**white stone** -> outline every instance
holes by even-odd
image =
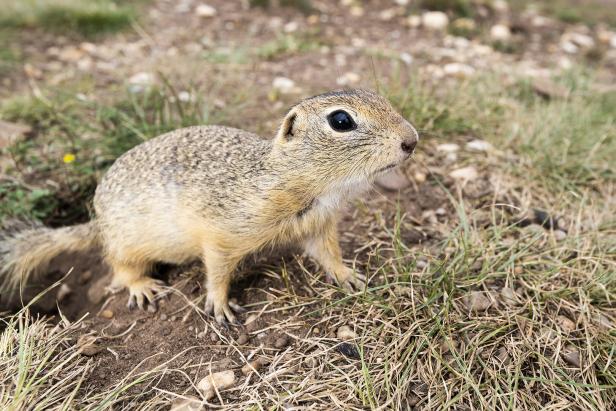
[[[139,72],[130,77],[128,81],[128,86],[129,92],[134,93],[139,93],[149,90],[155,82],[155,77],[153,73],[145,72]]]
[[[58,290],[56,298],[58,302],[61,302],[65,300],[68,296],[72,294],[72,289],[66,284],[62,284]]]
[[[565,56],[561,56],[558,60],[557,65],[558,63],[558,67],[564,70],[567,70],[572,68],[573,66],[572,60]]]
[[[413,63],[413,59],[412,55],[406,52],[402,52],[401,54],[400,52],[400,60],[406,64],[406,65],[410,65]]]
[[[556,230],[553,232],[555,240],[558,241],[562,241],[566,239],[567,235],[567,234],[565,231],[561,230]]]
[[[616,34],[615,34],[611,36],[610,41],[609,40],[610,47],[615,48],[616,48]]]
[[[503,13],[504,12],[508,11],[509,7],[507,1],[503,0],[494,0],[492,3],[492,7],[495,11]]]
[[[200,4],[200,5],[196,7],[195,12],[196,15],[200,17],[212,17],[216,15],[217,14],[217,10],[213,7],[207,4]]]
[[[216,391],[222,390],[231,386],[235,383],[235,373],[231,370],[227,370],[211,374],[204,378],[198,383],[197,388],[202,392],[205,399],[208,400],[212,398],[216,395]]]
[[[443,67],[443,71],[445,75],[452,76],[460,78],[465,78],[470,76],[474,74],[475,70],[474,68],[466,64],[460,63],[448,63]]]
[[[510,40],[511,36],[511,32],[509,27],[503,24],[497,24],[492,26],[490,30],[490,38],[494,41],[506,42]]]
[[[338,339],[343,340],[351,340],[356,338],[356,334],[349,326],[345,325],[343,326],[342,326],[338,329],[337,334]]]
[[[178,94],[178,100],[182,102],[188,102],[193,101],[193,97],[190,92],[186,91],[180,91]]]
[[[409,27],[414,28],[416,28],[420,26],[422,20],[420,16],[416,15],[410,15],[407,19],[407,23]]]
[[[295,82],[289,78],[283,77],[275,77],[272,84],[273,88],[282,94],[289,94],[294,92],[296,88]]]
[[[475,167],[471,166],[455,169],[449,175],[456,180],[469,181],[474,180],[478,177],[478,173]]]
[[[491,144],[484,140],[476,139],[471,141],[466,144],[466,148],[471,151],[475,151],[484,152],[491,151],[493,148]]]
[[[460,147],[458,144],[452,143],[443,143],[445,144],[441,144],[436,147],[437,151],[439,151],[445,153],[450,153],[459,151]]]
[[[356,84],[360,81],[360,77],[359,74],[352,72],[348,72],[346,73],[345,73],[337,79],[337,84],[341,86],[347,86]]]
[[[396,9],[384,9],[386,10],[382,10],[379,14],[379,18],[384,21],[388,21],[393,19],[396,15]]]
[[[410,0],[394,0],[395,3],[400,6],[407,6],[409,4]]]
[[[447,26],[449,24],[449,20],[448,16],[444,13],[439,11],[431,11],[425,12],[422,16],[422,22],[423,26],[429,29],[434,30],[444,30]]]
[[[589,48],[593,47],[595,43],[593,38],[590,36],[584,34],[578,33],[569,33],[568,38],[569,41],[578,46],[584,48]]]
[[[178,398],[172,401],[170,411],[200,411],[205,410],[204,406],[198,398],[191,396],[184,398]]]
[[[570,54],[574,54],[578,52],[578,48],[576,45],[569,41],[564,41],[566,42],[561,42],[560,46],[563,51]]]
[[[288,33],[294,32],[298,30],[299,26],[299,24],[295,21],[290,21],[284,25],[283,30]]]

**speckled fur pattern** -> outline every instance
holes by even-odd
[[[155,262],[179,263],[201,257],[206,265],[207,308],[219,322],[235,320],[227,301],[232,273],[240,260],[264,247],[293,243],[300,244],[323,268],[331,278],[346,287],[361,287],[364,278],[343,264],[336,229],[338,210],[351,198],[368,189],[375,176],[407,159],[411,154],[401,148],[401,143],[414,144],[418,138],[415,129],[393,109],[387,99],[367,90],[351,90],[323,94],[303,100],[288,111],[274,140],[266,140],[242,130],[219,126],[196,126],[173,131],[137,146],[120,157],[108,171],[98,186],[94,199],[95,219],[90,223],[92,234],[103,247],[106,259],[114,271],[112,287],[129,289],[129,306],[152,304],[162,285],[146,275]],[[327,114],[340,109],[347,111],[357,123],[357,129],[347,132],[335,132],[328,123]]]

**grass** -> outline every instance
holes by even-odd
[[[421,170],[428,178],[403,192],[398,202],[382,196],[355,205],[341,233],[346,258],[372,280],[366,292],[348,293],[323,282],[320,274],[301,257],[274,266],[242,292],[250,293],[249,314],[260,314],[265,324],[249,332],[253,343],[241,347],[228,331],[215,329],[196,303],[189,301],[175,315],[192,312],[200,329],[216,331],[222,341],[224,357],[231,360],[239,382],[221,395],[222,408],[255,410],[310,406],[315,408],[366,409],[616,409],[616,222],[614,218],[616,187],[613,160],[616,156],[616,92],[595,92],[593,74],[577,68],[552,80],[567,91],[563,97],[546,98],[537,94],[528,80],[507,81],[495,74],[479,75],[451,86],[418,77],[382,80],[383,89],[398,110],[420,128],[422,138],[409,175]],[[54,226],[88,219],[88,203],[97,180],[114,159],[133,146],[166,131],[191,124],[246,122],[237,116],[257,93],[237,91],[222,111],[209,105],[217,91],[189,89],[188,99],[172,81],[163,80],[162,85],[142,94],[131,94],[122,89],[112,90],[111,97],[97,98],[93,89],[48,89],[35,96],[13,97],[0,105],[0,119],[31,124],[35,135],[2,152],[12,162],[0,180],[0,220],[15,217],[39,219]],[[79,337],[94,332],[83,320],[37,318],[26,309],[0,315],[0,409],[48,409],[165,408],[179,396],[200,394],[193,388],[205,374],[201,360],[178,366],[172,361],[185,352],[156,353],[148,369],[140,360],[129,373],[95,389],[86,382],[109,357],[82,356]],[[321,40],[288,33],[252,50],[238,49],[205,55],[207,62],[225,65],[273,59],[318,48]],[[522,216],[537,207],[558,219],[558,230],[518,223]],[[466,184],[454,184],[448,176],[452,168],[474,166],[481,177]],[[271,350],[259,335],[273,332],[289,335],[293,342],[281,351]],[[435,146],[452,141],[461,145],[456,162],[448,165]],[[241,376],[239,368],[256,355],[269,363],[250,377]],[[484,153],[472,153],[463,147],[471,139],[486,139],[495,149]],[[356,337],[342,342],[335,333],[343,324],[351,327]],[[130,342],[102,338],[112,355]],[[173,382],[186,382],[189,388],[180,392],[160,383],[171,376]],[[422,2],[422,7],[435,8],[441,3],[450,12],[457,2]],[[422,234],[420,242],[408,240],[414,231]],[[403,208],[408,195],[416,207]],[[446,211],[430,217],[436,206]],[[384,52],[375,57],[394,60]],[[261,109],[261,121],[271,114]],[[216,397],[208,403],[221,406]]]
[[[190,99],[183,101],[178,97],[178,92],[168,85],[142,94],[132,94],[120,91],[125,97],[104,104],[84,99],[83,94],[60,90],[51,90],[48,95],[17,97],[7,100],[0,108],[0,118],[29,124],[38,132],[33,139],[25,140],[9,148],[7,152],[13,163],[13,177],[0,180],[0,220],[11,218],[36,218],[52,225],[89,219],[88,205],[97,181],[101,174],[118,156],[134,146],[148,139],[174,129],[197,124],[205,124],[211,121],[211,109],[202,99],[196,90],[190,90]],[[68,154],[73,155],[72,161],[65,162],[63,157]],[[53,183],[41,185],[40,181],[49,180]]]
[[[279,279],[279,286],[267,289],[277,297],[249,307],[263,316],[283,310],[289,314],[271,326],[295,336],[283,357],[264,350],[259,355],[268,357],[270,365],[260,372],[265,384],[249,384],[234,389],[233,407],[249,409],[307,403],[328,408],[334,400],[348,409],[381,408],[405,409],[416,405],[425,409],[532,409],[557,408],[610,409],[616,406],[615,315],[612,303],[616,297],[616,245],[609,190],[613,195],[614,180],[608,164],[615,150],[613,136],[613,94],[596,95],[588,91],[589,76],[578,71],[555,80],[570,89],[569,98],[548,100],[535,95],[528,83],[518,82],[502,89],[492,76],[464,83],[457,91],[437,94],[428,83],[417,80],[412,85],[389,84],[388,92],[394,104],[424,130],[425,141],[417,161],[431,171],[443,166],[439,157],[430,155],[432,144],[483,137],[499,149],[486,156],[470,155],[459,160],[489,169],[495,185],[489,202],[440,185],[437,174],[429,182],[448,199],[440,205],[452,211],[435,224],[424,222],[398,208],[392,218],[374,218],[383,206],[359,207],[354,220],[368,222],[369,230],[350,233],[358,244],[372,244],[359,254],[358,266],[371,276],[371,287],[366,293],[342,294],[298,262],[273,269],[267,274]],[[152,370],[137,370],[102,392],[84,392],[77,377],[56,392],[53,387],[73,375],[88,375],[90,363],[77,356],[68,336],[78,334],[76,325],[52,325],[29,318],[26,310],[8,318],[3,334],[4,354],[0,361],[14,378],[6,384],[0,403],[14,408],[49,391],[45,406],[65,404],[68,408],[93,409],[103,404],[163,406],[176,397],[165,390],[162,397],[154,387],[165,376],[176,372],[195,386],[199,379],[164,362]],[[3,108],[5,114],[62,137],[61,154],[72,144],[71,132],[92,135],[76,149],[78,162],[70,167],[90,167],[98,173],[121,151],[165,130],[209,118],[199,104],[178,105],[171,90],[156,90],[151,94],[132,96],[107,105],[87,104],[85,111],[69,98],[55,98],[53,103],[39,100],[15,100]],[[558,240],[553,231],[534,225],[525,228],[516,224],[519,209],[542,208],[565,218],[559,227],[567,232],[565,240]],[[334,330],[345,324],[351,325],[357,337],[347,345],[330,333],[311,330]],[[430,233],[432,240],[418,246],[406,244],[404,232],[419,229]],[[27,169],[40,167],[31,156],[15,154]],[[231,351],[243,356],[243,349],[231,338],[225,341]],[[292,278],[299,279],[313,294],[302,293]],[[474,299],[487,301],[485,308],[477,309]],[[89,152],[98,152],[103,161],[87,157]],[[34,347],[29,341],[45,341],[43,347]],[[306,332],[296,328],[299,323],[309,328]],[[48,111],[63,113],[59,118]]]
[[[261,45],[256,51],[256,56],[267,60],[271,60],[282,57],[286,55],[312,51],[317,49],[324,45],[323,40],[319,38],[319,32],[304,32],[300,34],[283,34],[279,35],[274,39]]]
[[[498,78],[483,78],[470,81],[435,100],[436,89],[418,83],[406,89],[395,84],[389,94],[402,113],[422,126],[424,131],[444,139],[465,135],[488,140],[501,149],[516,155],[503,155],[501,167],[520,178],[536,181],[543,180],[542,186],[555,193],[568,190],[574,192],[584,188],[592,188],[601,191],[601,187],[606,181],[613,183],[616,177],[611,163],[616,153],[616,124],[613,117],[616,112],[616,96],[615,92],[595,93],[590,89],[591,77],[583,73],[571,72],[554,81],[569,90],[568,98],[560,99],[546,99],[533,92],[531,84],[522,80],[506,88],[501,87]]]
[[[580,23],[587,24],[593,26],[601,23],[605,23],[612,27],[616,27],[616,12],[613,7],[602,7],[602,2],[593,0],[546,0],[539,2],[531,2],[527,0],[521,1],[517,0],[508,2],[516,12],[532,5],[535,8],[545,14],[551,15],[564,22],[573,24]]]
[[[18,1],[0,0],[0,6],[4,12],[0,16],[0,26],[17,29],[28,28],[41,28],[47,31],[69,33],[76,33],[83,36],[90,37],[105,33],[119,30],[128,26],[134,18],[133,8],[118,3],[112,0],[24,0]]]

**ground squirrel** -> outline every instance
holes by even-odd
[[[289,110],[272,141],[245,131],[221,126],[194,126],[173,131],[138,145],[117,159],[98,185],[94,198],[95,217],[89,223],[57,229],[35,227],[4,238],[0,243],[4,288],[24,282],[31,273],[42,268],[61,251],[78,251],[101,245],[107,262],[113,271],[112,287],[129,289],[129,307],[151,305],[163,284],[146,275],[155,262],[180,263],[201,257],[206,267],[206,308],[219,323],[236,320],[228,302],[228,292],[233,271],[242,258],[264,247],[290,243],[302,244],[306,252],[317,261],[330,278],[345,287],[362,287],[366,278],[343,264],[336,227],[338,210],[344,202],[369,187],[375,176],[398,165],[411,156],[419,137],[415,128],[395,111],[385,98],[367,90],[349,90],[322,94],[303,100]]]

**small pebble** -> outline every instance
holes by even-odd
[[[419,184],[425,182],[427,177],[425,173],[421,172],[417,171],[419,172],[415,172],[413,175],[414,180]]]
[[[239,336],[236,342],[240,345],[244,345],[249,342],[249,337],[248,335],[244,333]]]
[[[159,318],[162,321],[166,321],[168,318],[168,316],[164,313],[162,313]]]
[[[261,369],[263,365],[265,365],[266,361],[264,361],[260,358],[250,361],[250,362],[242,367],[241,371],[244,375],[248,375],[254,372],[255,371],[259,371],[260,367]]]
[[[77,345],[79,347],[79,351],[82,355],[89,356],[93,356],[103,351],[103,347],[96,344],[97,338],[92,335],[83,335],[78,338]]]
[[[478,291],[475,291],[464,297],[465,305],[472,311],[477,312],[485,311],[492,306],[492,301],[490,297],[486,293]]]
[[[255,321],[258,317],[256,314],[250,314],[246,319],[244,324],[246,325],[250,324]]]
[[[442,143],[444,144],[440,144],[436,147],[437,151],[439,151],[445,153],[453,153],[459,151],[459,145],[454,143]]]
[[[275,341],[274,346],[277,349],[281,349],[286,347],[289,343],[289,339],[286,335],[280,337]]]
[[[92,276],[92,273],[89,269],[81,274],[78,281],[80,285],[83,285],[87,283],[91,280]]]
[[[217,10],[213,7],[209,5],[205,4],[200,4],[202,5],[197,6],[195,10],[195,13],[197,16],[206,18],[215,16],[217,14]]]
[[[235,382],[235,373],[231,370],[227,370],[211,374],[204,378],[198,383],[197,388],[202,392],[205,399],[208,400],[212,398],[216,395],[216,391],[219,391],[232,386]]]
[[[178,398],[172,401],[170,411],[200,411],[205,409],[202,403],[198,398],[192,396],[188,396],[185,398]]]
[[[601,328],[608,330],[614,327],[611,320],[605,315],[601,313],[600,313],[594,317],[596,318],[595,319]]]
[[[99,315],[100,317],[105,319],[109,319],[113,318],[114,314],[111,310],[103,310]]]
[[[64,300],[72,294],[72,289],[66,284],[62,284],[58,290],[56,298],[58,302],[62,302]]]
[[[504,363],[506,362],[508,358],[508,354],[506,349],[504,348],[506,347],[500,347],[496,353],[495,356],[496,359],[502,363]]]
[[[562,241],[566,239],[567,235],[567,234],[565,231],[561,230],[556,230],[553,232],[555,240],[558,241]]]
[[[452,177],[457,180],[467,181],[471,181],[477,179],[478,175],[476,168],[472,166],[468,166],[454,170],[448,174]]]
[[[556,317],[556,322],[559,326],[565,333],[569,333],[573,332],[576,328],[576,326],[574,322],[565,316],[561,315],[560,315]]]
[[[562,357],[565,361],[566,362],[571,365],[578,368],[581,366],[581,359],[580,352],[574,348],[570,349],[571,350],[563,353],[562,352]]]
[[[510,306],[514,306],[519,305],[519,300],[517,294],[513,288],[507,287],[503,287],[503,288],[500,293],[501,298],[504,303]]]
[[[490,30],[490,36],[493,41],[504,42],[510,40],[511,36],[511,31],[509,27],[505,25],[501,24],[497,24],[492,26]]]
[[[339,352],[345,356],[349,358],[356,359],[360,359],[361,357],[359,352],[354,344],[348,343],[342,343],[336,347]]]
[[[356,338],[356,334],[349,326],[345,325],[343,326],[342,326],[338,329],[337,334],[338,339],[345,341],[346,340],[351,340]]]
[[[314,357],[309,357],[304,360],[307,367],[312,369],[316,367],[318,362],[317,361]]]
[[[429,11],[422,14],[421,21],[423,26],[429,29],[434,30],[444,30],[447,26],[449,22],[449,18],[444,12],[438,11]]]
[[[485,152],[490,151],[493,149],[492,145],[488,142],[484,140],[476,139],[471,141],[466,144],[466,148],[471,151]]]

